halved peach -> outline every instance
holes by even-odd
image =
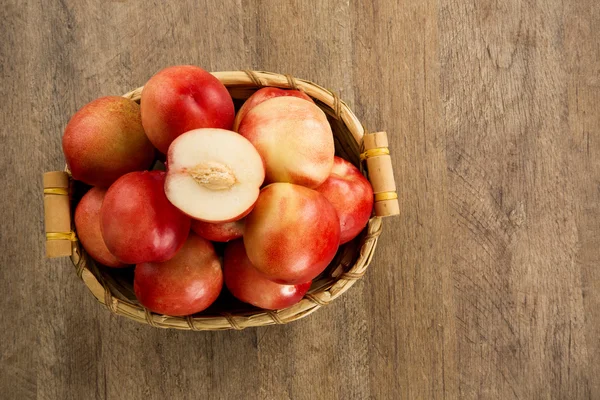
[[[165,186],[165,192],[170,202],[186,214],[196,219],[211,223],[234,221],[243,217],[250,212],[256,201],[265,175],[263,162],[258,152],[248,140],[236,133],[228,130],[207,128],[189,131],[175,139],[169,148],[167,164],[168,168]]]

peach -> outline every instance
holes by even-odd
[[[370,217],[373,206],[373,192],[372,187],[368,180],[364,177],[356,167],[349,162],[339,157],[335,157],[334,164],[331,174],[325,182],[315,189],[322,194],[330,201],[337,211],[341,226],[341,233],[340,244],[346,243],[357,236],[366,225]]]
[[[106,190],[97,187],[93,187],[84,195],[77,206],[74,219],[78,238],[84,248],[91,257],[102,264],[111,267],[122,267],[127,265],[122,263],[113,255],[109,251],[102,237],[100,219],[100,212]]]
[[[276,283],[268,279],[258,272],[247,257],[243,242],[239,239],[228,244],[225,249],[224,258],[224,278],[226,286],[233,295],[240,300],[260,308],[274,310],[288,307],[300,301],[311,286],[311,281],[295,285],[286,285]]]
[[[257,270],[275,282],[285,284],[300,284],[310,281],[322,272],[335,256],[339,244],[340,234],[340,222],[333,205],[320,193],[302,186],[286,183],[274,183],[262,189],[254,209],[246,218],[246,224],[243,238],[248,257]]]
[[[301,98],[314,103],[314,101],[307,95],[305,93],[298,90],[288,90],[272,87],[264,87],[255,92],[255,93],[246,100],[236,115],[233,126],[233,130],[237,131],[241,121],[250,110],[265,101],[274,97],[287,96],[291,96]]]
[[[228,242],[242,237],[244,229],[244,219],[236,221],[221,223],[210,223],[198,220],[192,220],[191,229],[200,236],[208,240],[216,242]]]
[[[172,141],[180,135],[188,131],[199,128],[214,128],[231,129],[235,114],[233,101],[226,88],[219,80],[208,72],[198,67],[189,65],[167,67],[157,73],[147,82],[142,91],[141,98],[141,107],[142,123],[150,140],[159,151],[166,154]]]
[[[62,140],[63,151],[69,168],[74,179],[96,186],[107,187],[117,179],[124,174],[149,168],[154,158],[154,149],[147,137],[142,126],[139,105],[131,100],[115,96],[110,96],[97,99],[87,104],[74,114],[67,125]]]
[[[169,260],[181,247],[187,238],[192,221],[169,202],[164,192],[164,185],[166,173],[161,171],[130,172],[119,179],[107,190],[101,210],[101,224],[102,234],[108,249],[113,254],[122,262],[132,264],[147,262],[160,262]]]
[[[134,291],[138,300],[143,306],[156,313],[174,316],[184,316],[200,312],[212,304],[218,297],[223,284],[223,275],[220,262],[212,244],[208,241],[194,234],[190,234],[182,248],[173,258],[164,262],[150,262],[138,264],[135,269],[134,280]]]
[[[252,208],[258,196],[265,175],[263,162],[259,154],[249,141],[235,132],[221,129],[207,128],[189,131],[178,137],[169,148],[167,163],[168,167],[165,189],[166,194],[170,202],[192,218],[212,223],[236,221],[246,215]]]
[[[323,111],[314,104],[298,97],[282,96],[269,99],[249,110],[241,122],[238,131],[243,136],[247,138],[256,148],[265,161],[267,183],[278,182],[285,182],[297,184],[313,188],[319,185],[327,179],[333,166],[334,144],[331,128]]]

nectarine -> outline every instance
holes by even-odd
[[[333,165],[334,149],[334,142],[330,125],[323,111],[313,103],[296,97],[281,96],[272,98],[261,103],[250,110],[241,121],[238,132],[249,140],[256,148],[264,160],[266,172],[266,182],[288,182],[314,188],[326,180],[330,173]]]
[[[96,99],[83,107],[72,117],[66,127],[62,141],[63,151],[69,168],[74,179],[96,186],[107,187],[121,176],[129,172],[143,170],[149,168],[154,158],[155,151],[144,131],[141,121],[140,106],[133,101],[122,97],[109,96]]]
[[[134,291],[139,302],[145,307],[154,312],[174,316],[183,316],[192,314],[202,311],[212,304],[218,297],[223,284],[223,276],[220,262],[212,244],[208,241],[194,234],[190,234],[184,245],[172,259],[161,263],[155,262],[143,263],[136,265],[134,279]]]
[[[119,261],[114,255],[110,253],[104,241],[101,231],[101,225],[100,212],[106,190],[97,187],[93,187],[84,195],[77,206],[74,219],[78,238],[84,248],[92,258],[104,265],[111,267],[122,267],[126,265]]]
[[[333,205],[320,193],[302,186],[286,183],[274,183],[262,189],[253,211],[246,218],[246,225],[243,239],[248,257],[254,266],[268,278],[278,283],[289,284],[298,284],[310,281],[322,272],[332,260],[338,248],[340,236],[340,222]]]
[[[247,99],[237,113],[234,121],[233,130],[237,131],[241,121],[250,110],[265,101],[274,97],[287,96],[291,96],[301,98],[314,103],[314,101],[307,95],[303,92],[298,90],[288,90],[272,87],[265,87],[258,90]]]
[[[233,101],[226,88],[219,80],[208,72],[198,67],[189,65],[182,65],[165,68],[157,73],[147,82],[142,91],[141,98],[141,109],[142,123],[150,140],[158,150],[166,154],[172,141],[185,132],[199,128],[214,128],[231,129],[235,114]]]
[[[210,223],[198,220],[192,220],[191,228],[195,233],[204,238],[216,242],[227,242],[242,237],[243,233],[245,220],[243,219],[237,221],[221,223]]]
[[[330,201],[337,211],[341,226],[341,234],[340,243],[342,244],[351,240],[358,235],[368,222],[373,208],[373,192],[372,187],[368,180],[364,177],[356,167],[349,162],[336,156],[330,177],[325,182],[315,189],[322,194]]]
[[[240,240],[236,240],[226,245],[224,257],[224,275],[225,283],[230,292],[237,298],[242,301],[261,308],[274,310],[288,307],[300,301],[311,286],[311,281],[295,285],[278,284],[268,279],[260,273],[256,269],[251,263],[246,254],[244,243]]]
[[[109,251],[124,263],[133,264],[145,262],[160,262],[168,260],[181,248],[189,233],[191,222],[190,218],[182,213],[169,202],[164,192],[165,172],[159,171],[130,172],[119,179],[107,190],[101,210],[101,222],[102,234]]]

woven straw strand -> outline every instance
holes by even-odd
[[[116,314],[117,312],[117,307],[115,303],[118,300],[114,298],[113,297],[109,287],[105,285],[105,305],[111,312]]]
[[[330,303],[321,299],[321,295],[311,294],[306,294],[305,297],[306,298],[320,306],[324,306]]]
[[[154,327],[158,327],[157,326],[154,321],[152,313],[147,309],[145,307],[144,309],[146,321],[148,324]]]
[[[357,280],[363,277],[364,276],[364,272],[360,273],[352,273],[348,272],[341,275],[340,279],[349,280]]]
[[[285,324],[285,323],[279,316],[276,311],[268,311],[267,313],[272,319],[275,323],[276,324]]]
[[[187,322],[190,329],[194,331],[198,331],[199,330],[195,327],[194,320],[191,316],[187,316],[186,318],[186,322]]]
[[[341,115],[342,111],[341,100],[335,92],[332,92],[334,102],[333,106],[334,116],[337,120],[341,120],[342,119]]]
[[[76,273],[79,278],[82,278],[82,275],[85,268],[85,257],[81,257],[75,265],[76,269]]]
[[[293,90],[298,90],[298,85],[295,78],[292,76],[288,74],[285,75],[285,76],[287,80],[289,88]]]
[[[230,324],[233,329],[237,330],[241,330],[244,328],[237,323],[235,319],[231,314],[227,313],[226,313],[221,314],[225,317]]]
[[[248,76],[251,80],[254,85],[258,87],[262,87],[263,85],[260,79],[253,71],[249,70],[244,70],[244,71]]]

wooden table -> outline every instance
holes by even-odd
[[[596,1],[352,1],[199,1],[34,1],[4,0],[0,9],[0,67],[2,170],[1,243],[0,399],[275,399],[600,398],[600,29],[600,4]],[[403,215],[387,221],[375,256],[366,277],[339,299],[304,320],[283,326],[214,333],[163,331],[114,316],[92,298],[67,259],[44,260],[41,172],[62,168],[61,135],[70,114],[99,95],[120,94],[140,85],[163,66],[192,63],[210,70],[255,69],[287,73],[317,82],[339,93],[369,129],[389,132]]]

